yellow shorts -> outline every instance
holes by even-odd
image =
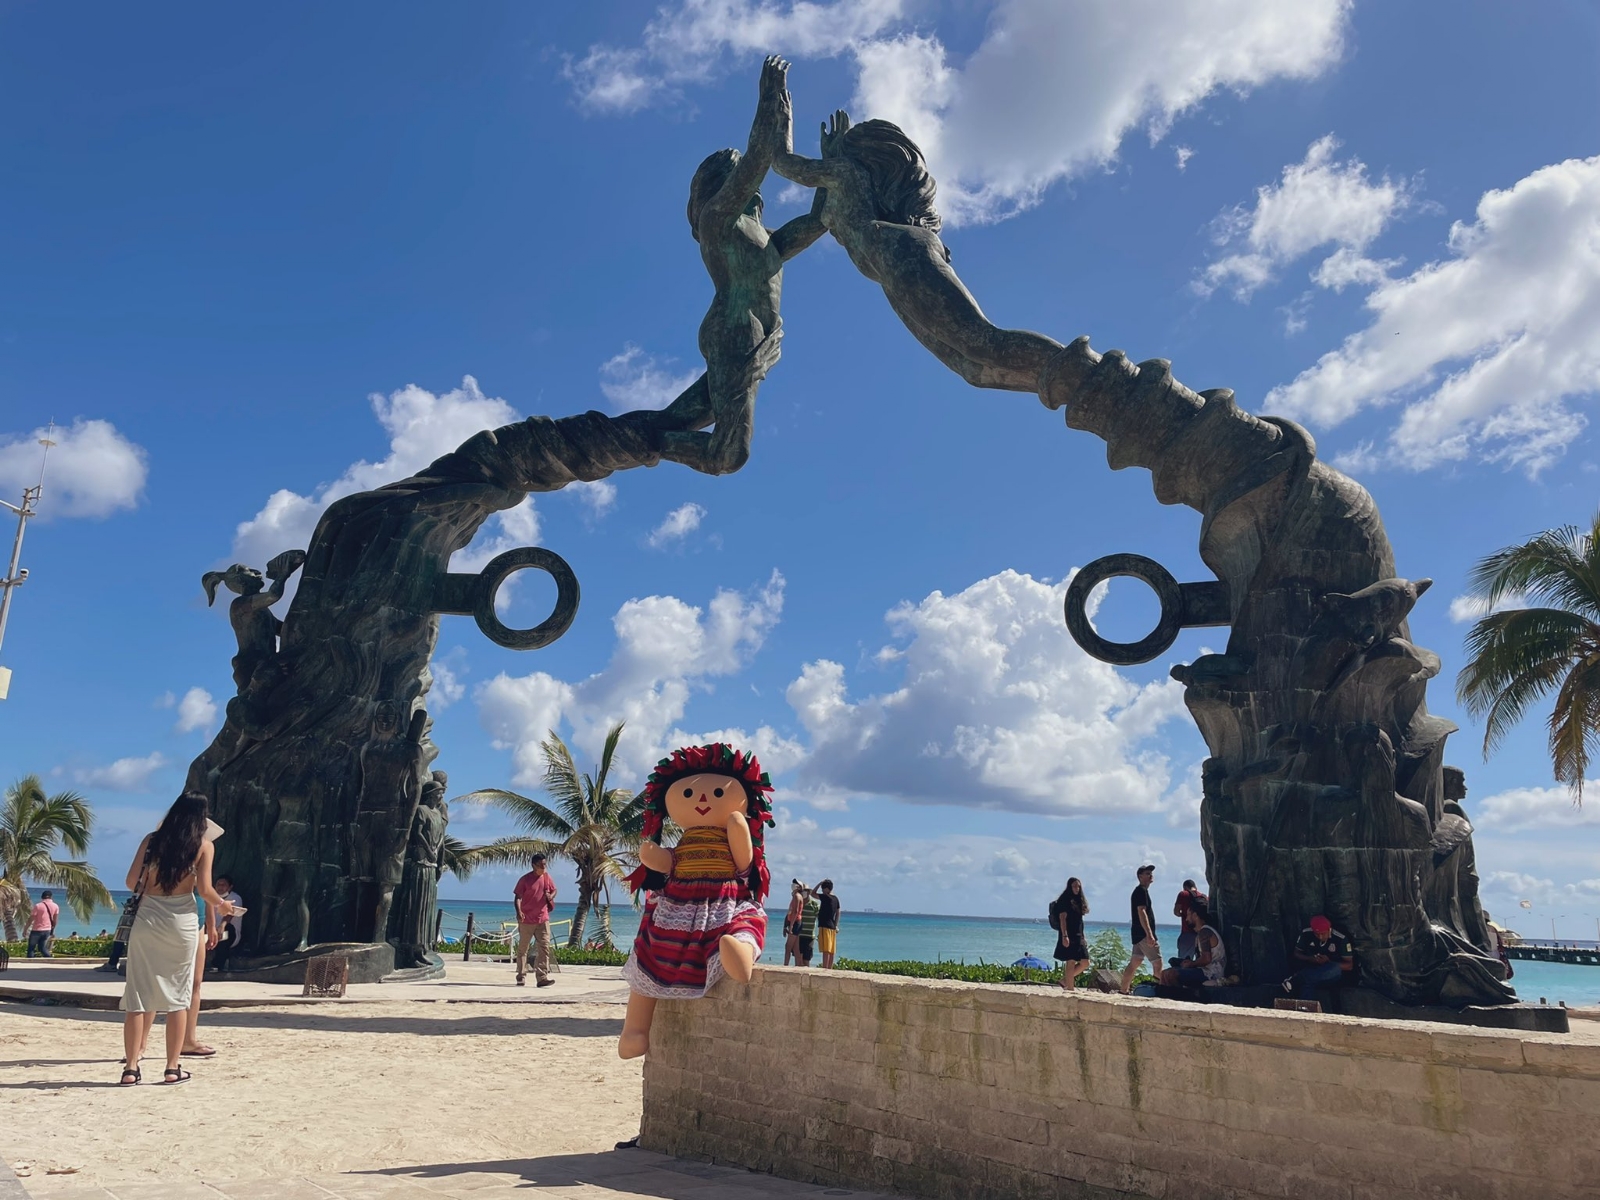
[[[824,954],[836,954],[837,929],[819,928],[817,932],[819,951]]]

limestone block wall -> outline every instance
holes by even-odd
[[[1467,1200],[1571,1200],[1600,1197],[1600,1037],[1587,1027],[1567,1036],[1174,1004],[1038,988],[985,986],[800,969],[759,969],[748,988],[725,981],[704,1001],[659,1004],[644,1074],[643,1147],[679,1156],[735,1164],[797,1180],[946,1200],[1144,1197],[1177,1200],[1359,1200],[1386,1196]]]

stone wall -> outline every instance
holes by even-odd
[[[1561,1200],[1600,1196],[1600,1040],[1585,1021],[1574,1035],[1534,1034],[1188,1005],[1015,986],[987,986],[810,970],[759,969],[748,988],[724,981],[706,1001],[660,1003],[645,1071],[642,1146],[670,1154],[734,1164],[804,1181],[951,1200],[1143,1197],[1201,1200],[1268,1197],[1308,1200],[1421,1197],[1457,1200]]]

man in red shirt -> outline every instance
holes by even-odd
[[[53,957],[51,945],[59,917],[59,908],[52,899],[53,891],[44,890],[39,902],[32,907],[27,946],[27,958],[33,958],[37,954],[45,958]]]
[[[520,878],[513,889],[518,922],[517,967],[516,984],[525,987],[529,938],[535,941],[536,947],[534,967],[537,987],[547,986],[555,982],[550,976],[550,917],[557,889],[546,869],[545,855],[535,853],[530,860],[531,870]]]

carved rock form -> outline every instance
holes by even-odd
[[[253,910],[245,952],[279,956],[311,943],[382,942],[391,931],[408,942],[418,918],[396,909],[396,891],[406,880],[407,851],[437,749],[430,740],[425,699],[441,613],[473,613],[489,636],[516,648],[534,648],[560,637],[575,615],[579,589],[566,564],[548,551],[530,549],[502,555],[479,576],[452,574],[447,564],[492,514],[516,506],[529,492],[544,492],[659,461],[664,432],[702,427],[710,421],[703,376],[670,410],[612,417],[597,412],[556,420],[540,417],[479,434],[411,478],[336,501],[319,520],[275,654],[259,638],[221,731],[190,768],[187,787],[206,792],[230,836],[219,843],[217,869],[230,875]],[[493,613],[493,592],[502,578],[524,566],[539,566],[556,576],[561,594],[552,617],[534,631],[507,630]],[[442,797],[439,828],[417,836],[443,838]],[[407,891],[402,906],[420,902]]]
[[[1491,953],[1477,894],[1469,823],[1446,791],[1442,749],[1455,725],[1426,712],[1425,685],[1440,669],[1439,657],[1410,643],[1406,616],[1431,581],[1399,579],[1377,509],[1365,489],[1317,459],[1310,434],[1293,422],[1243,413],[1227,389],[1197,394],[1175,381],[1163,359],[1134,366],[1115,350],[1101,357],[1081,338],[1058,354],[1041,379],[1041,399],[1066,411],[1067,424],[1105,438],[1110,466],[1151,469],[1158,501],[1192,506],[1203,515],[1199,552],[1225,588],[1231,632],[1226,651],[1171,670],[1212,753],[1203,770],[1202,834],[1216,919],[1247,982],[1269,983],[1287,974],[1287,949],[1310,916],[1323,912],[1354,938],[1362,983],[1402,1003],[1461,1005],[1512,1002],[1503,966]]]

